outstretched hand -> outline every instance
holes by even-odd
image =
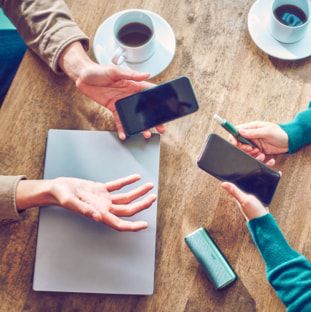
[[[145,209],[149,208],[156,199],[156,195],[152,194],[134,203],[132,202],[141,197],[150,191],[154,186],[150,183],[145,184],[129,192],[116,194],[111,193],[137,181],[141,179],[139,175],[132,175],[127,177],[105,183],[100,183],[74,178],[58,178],[54,180],[51,189],[51,194],[54,198],[57,205],[61,206],[103,223],[119,231],[138,231],[147,228],[148,224],[144,221],[128,221],[119,217],[129,217]]]
[[[242,136],[254,142],[259,148],[254,148],[250,146],[237,141],[237,139],[231,135],[229,136],[229,140],[231,143],[250,155],[261,161],[266,161],[266,165],[273,166],[275,162],[273,158],[267,161],[266,160],[266,155],[273,155],[285,153],[288,151],[288,135],[279,125],[269,122],[257,121],[248,123],[237,126],[237,129]]]

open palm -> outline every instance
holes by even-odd
[[[102,222],[119,231],[137,231],[147,228],[148,224],[144,221],[137,221],[133,222],[121,219],[120,217],[129,217],[151,206],[156,199],[156,195],[150,195],[139,201],[132,203],[135,200],[141,197],[150,191],[154,186],[150,183],[145,184],[127,193],[112,194],[112,192],[140,180],[140,175],[133,175],[106,183],[101,183],[75,178],[57,178],[54,183],[51,192],[58,205],[76,212],[93,219],[98,222]]]

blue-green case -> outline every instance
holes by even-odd
[[[188,246],[199,262],[202,266],[209,279],[213,284],[216,289],[222,289],[227,286],[233,283],[237,278],[237,276],[226,259],[205,228],[201,227],[195,231],[185,237],[185,241]]]

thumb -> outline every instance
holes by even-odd
[[[232,196],[242,205],[243,202],[246,195],[237,187],[233,184],[228,182],[224,182],[220,185]]]
[[[145,80],[149,78],[150,74],[145,72],[142,73],[132,70],[119,67],[113,67],[112,72],[112,77],[114,81],[123,80],[128,80],[141,81]]]
[[[243,137],[250,139],[262,139],[268,136],[269,133],[268,132],[267,128],[263,127],[264,128],[252,129],[240,129],[239,132]]]

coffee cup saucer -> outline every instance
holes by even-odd
[[[141,11],[149,15],[152,19],[154,25],[156,42],[156,46],[154,54],[147,60],[141,63],[129,63],[125,62],[118,66],[131,69],[140,72],[147,72],[150,74],[150,78],[157,76],[166,69],[171,62],[175,54],[176,46],[176,42],[175,35],[171,27],[167,22],[167,21],[157,14],[147,10],[134,10],[136,11]],[[103,64],[112,64],[111,60],[117,48],[114,38],[113,32],[113,28],[115,21],[119,15],[133,10],[125,10],[116,13],[104,21],[99,27],[96,32],[93,43],[93,49],[95,57],[98,63]]]
[[[273,57],[284,60],[297,60],[306,58],[311,55],[311,29],[310,24],[305,35],[303,39],[295,43],[288,44],[282,43],[276,40],[271,34],[269,28],[271,9],[271,0],[257,0],[252,6],[249,12],[248,17],[248,28],[250,35],[252,39],[258,47],[264,52]]]

